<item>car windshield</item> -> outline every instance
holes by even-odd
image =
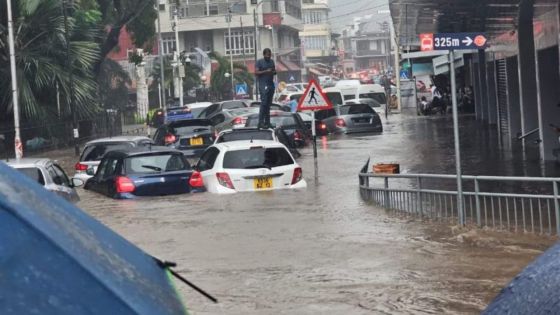
[[[120,150],[125,149],[132,148],[133,144],[130,142],[117,142],[113,143],[98,143],[86,146],[83,153],[82,153],[80,161],[100,161],[105,154],[110,151]]]
[[[272,131],[268,130],[238,130],[231,132],[225,133],[219,137],[217,143],[245,140],[274,140],[273,138]]]
[[[375,93],[371,92],[373,93],[365,93],[359,94],[359,98],[367,98],[372,99],[381,104],[385,104],[386,102],[386,97],[385,93]]]
[[[205,108],[206,107],[201,107],[199,108],[191,108],[191,112],[193,116],[194,117],[198,117],[200,114]]]
[[[144,174],[179,171],[190,169],[190,165],[186,163],[180,154],[162,153],[164,154],[152,155],[145,155],[128,157],[124,160],[125,170],[126,174]]]
[[[374,114],[375,112],[369,105],[365,104],[355,104],[353,105],[349,105],[341,106],[339,107],[340,113],[340,115],[364,114]]]
[[[193,120],[181,121],[169,124],[168,129],[169,132],[175,135],[184,135],[192,133],[201,132],[205,132],[210,131],[211,125],[210,121],[203,119],[191,119]]]
[[[293,115],[271,115],[270,120],[271,124],[275,125],[277,127],[281,127],[298,125]],[[248,127],[256,127],[258,124],[258,116],[255,115],[248,118],[246,125]]]
[[[295,164],[292,158],[285,148],[272,148],[254,147],[256,148],[226,152],[223,163],[223,169],[246,169],[267,168],[271,168]]]
[[[245,103],[241,101],[225,101],[227,102],[223,102],[223,104],[222,108],[225,109],[229,109],[244,108],[246,107]]]
[[[42,185],[44,185],[45,181],[42,173],[40,169],[36,167],[27,167],[23,168],[17,168],[17,172],[18,171],[22,173],[28,177]]]

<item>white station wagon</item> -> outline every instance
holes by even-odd
[[[257,140],[253,141],[238,141],[215,144],[207,149],[200,159],[196,167],[197,174],[192,176],[200,176],[207,191],[213,193],[225,194],[246,191],[264,191],[280,189],[294,189],[307,187],[307,183],[303,178],[302,169],[295,161],[288,149],[281,143],[273,141]]]

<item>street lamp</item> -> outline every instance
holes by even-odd
[[[204,75],[203,74],[200,78],[202,82],[203,88],[203,95],[204,99],[202,100],[207,101],[207,97],[206,86],[207,77]]]
[[[231,26],[232,16],[231,7],[232,6],[228,7],[228,12],[226,16],[226,21],[228,24],[229,48],[230,56],[230,73],[233,74],[233,40],[231,34]],[[232,91],[233,93],[234,78],[232,74],[231,79],[231,85]],[[241,36],[244,37],[243,33]],[[245,47],[241,48],[244,49],[244,48]]]

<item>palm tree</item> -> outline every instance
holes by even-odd
[[[197,87],[201,85],[200,73],[202,69],[198,65],[191,63],[189,64],[183,63],[185,70],[185,76],[183,79],[183,91],[186,92],[192,89]],[[167,89],[172,88],[173,82],[173,75],[172,56],[168,55],[163,56],[164,60],[164,73],[165,81],[162,88]],[[161,67],[159,57],[155,59],[154,58],[154,62],[151,75],[154,79],[149,89],[154,90],[158,88],[157,86],[160,82],[161,70],[160,72]]]
[[[76,111],[79,117],[88,116],[96,111],[96,103],[94,99],[96,88],[96,83],[91,73],[92,66],[99,56],[98,47],[91,39],[95,37],[98,29],[88,27],[88,23],[81,23],[70,14],[68,21],[68,33],[70,41],[70,56],[66,54],[65,26],[61,0],[20,0],[15,2],[13,15],[14,19],[17,76],[19,91],[20,109],[23,117],[30,119],[44,119],[56,111],[56,86],[59,87],[62,101],[67,105],[62,108],[67,110],[70,103],[70,89],[72,85],[70,79],[72,70]],[[3,78],[10,78],[9,54],[7,24],[5,6],[0,6],[0,74]],[[0,80],[0,114],[7,116],[12,109],[11,94],[11,83],[9,79]],[[69,57],[70,69],[66,66]],[[78,7],[73,5],[74,12]]]
[[[216,60],[218,64],[218,68],[212,72],[210,90],[215,95],[220,95],[223,99],[226,95],[230,95],[233,87],[231,87],[231,79],[225,77],[225,73],[229,73],[231,70],[230,60],[216,52],[213,52],[208,55],[213,59]],[[247,83],[250,92],[252,90],[253,76],[248,72],[248,68],[243,63],[235,62],[233,63],[234,73],[234,83]]]

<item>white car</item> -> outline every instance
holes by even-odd
[[[223,142],[239,141],[262,140],[269,140],[273,141],[278,142],[278,139],[274,130],[272,129],[263,129],[247,127],[241,127],[239,128],[229,129],[220,132],[216,138],[214,144],[225,143]]]
[[[307,184],[303,177],[302,169],[295,161],[292,155],[284,145],[278,142],[262,140],[256,141],[238,141],[216,144],[208,148],[201,157],[195,169],[197,173],[192,176],[200,176],[207,191],[213,193],[226,194],[249,191],[265,191],[281,189],[289,189],[306,188]]]
[[[200,102],[196,103],[193,103],[185,105],[190,109],[190,110],[193,116],[193,117],[197,118],[203,110],[212,105],[214,103],[208,102]]]

